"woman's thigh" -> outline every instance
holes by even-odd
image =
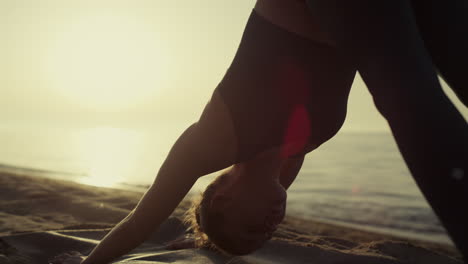
[[[371,0],[353,1],[323,0],[308,0],[311,12],[317,16],[321,24],[336,42],[338,46],[355,64],[373,97],[376,107],[389,122],[396,120],[393,125],[401,125],[402,118],[410,113],[421,112],[417,110],[432,105],[444,104],[448,102],[439,84],[436,73],[415,21],[410,2],[405,0],[387,1],[375,1]],[[434,112],[439,111],[433,108]]]
[[[427,49],[439,73],[454,91],[462,102],[468,107],[468,81],[466,75],[466,70],[468,67],[468,1],[464,0],[452,0],[448,1],[440,0],[412,0],[411,2],[415,16],[416,22]]]
[[[465,75],[465,70],[468,66],[468,1],[464,0],[445,1],[441,0],[353,1],[339,1],[307,0],[312,12],[317,16],[333,39],[358,64],[359,70],[374,97],[379,110],[385,110],[389,98],[401,98],[403,94],[396,94],[396,92],[413,91],[412,97],[408,93],[404,96],[416,101],[429,97],[423,94],[429,93],[443,97],[436,90],[429,91],[430,87],[438,89],[434,67],[443,77],[465,105],[468,105],[468,82]],[[397,88],[413,85],[412,89],[399,89]],[[392,89],[380,89],[378,88],[392,85]]]
[[[387,120],[400,151],[412,175],[426,198],[461,252],[468,260],[468,231],[466,227],[468,215],[462,206],[454,206],[468,203],[467,181],[457,181],[451,176],[454,172],[467,171],[468,145],[468,124],[443,92],[437,77],[436,71],[422,36],[419,31],[410,1],[402,0],[383,1],[367,0],[307,0],[311,10],[318,17],[321,24],[334,39],[339,47],[356,63],[357,68],[373,97],[376,107]]]

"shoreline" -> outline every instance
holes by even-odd
[[[341,228],[345,228],[356,229],[364,232],[368,232],[378,234],[384,236],[394,237],[396,239],[414,241],[419,241],[422,243],[430,243],[437,244],[454,247],[452,240],[445,241],[445,236],[438,236],[441,238],[435,238],[433,235],[432,237],[424,234],[419,235],[413,232],[406,232],[405,230],[401,230],[382,227],[372,226],[366,226],[361,224],[357,224],[336,220],[325,219],[317,218],[312,218],[312,219],[299,216],[298,217],[307,219],[324,223],[328,223],[337,226]]]
[[[55,180],[61,180],[71,182],[79,185],[102,188],[109,189],[113,189],[126,192],[127,191],[139,193],[143,193],[151,186],[147,184],[132,184],[123,182],[117,183],[112,186],[97,186],[84,182],[80,182],[79,177],[84,177],[87,175],[77,173],[56,171],[50,170],[31,168],[5,164],[0,163],[0,173],[4,173],[16,175],[24,175],[45,178]],[[293,211],[291,214],[301,218],[315,220],[321,222],[331,223],[339,227],[350,228],[376,233],[383,235],[387,235],[401,239],[407,239],[440,244],[450,246],[454,246],[453,242],[444,234],[435,235],[419,234],[413,231],[380,226],[373,226],[339,220],[324,218],[316,218],[301,214]],[[186,200],[191,195],[197,195],[195,190],[191,190],[188,194]],[[63,179],[64,174],[65,175],[73,176],[71,179]]]
[[[37,176],[14,174],[0,171],[0,238],[30,233],[39,233],[54,230],[75,230],[96,229],[107,230],[127,215],[130,210],[134,207],[143,193],[135,191],[90,186],[71,181],[54,179]],[[430,252],[454,261],[449,263],[460,263],[455,260],[461,260],[461,256],[453,246],[439,243],[424,241],[387,234],[378,233],[318,220],[306,219],[288,214],[273,236],[272,243],[286,243],[301,248],[318,247],[349,254],[378,254],[383,257],[396,250],[396,255],[401,254],[405,255],[419,254],[423,257]],[[180,218],[190,205],[190,196],[187,196],[171,216]],[[428,252],[421,252],[422,248]]]

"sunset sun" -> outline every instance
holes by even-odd
[[[111,110],[124,108],[143,102],[148,98],[155,95],[164,88],[168,73],[167,70],[170,59],[165,46],[155,32],[143,22],[125,16],[111,15],[86,16],[63,27],[63,32],[57,33],[54,43],[50,48],[45,68],[46,74],[54,87],[67,99],[82,106],[99,110]]]

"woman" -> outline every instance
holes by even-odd
[[[316,148],[335,134],[344,122],[349,91],[356,71],[332,46],[311,17],[304,2],[297,2],[279,7],[274,2],[258,1],[246,27],[240,46],[230,68],[214,92],[210,101],[205,108],[198,122],[189,127],[175,143],[159,171],[155,181],[132,212],[108,234],[82,263],[106,263],[126,253],[144,241],[173,211],[199,177],[236,164],[226,175],[219,178],[227,180],[225,195],[215,196],[214,203],[219,208],[239,205],[240,198],[250,200],[251,207],[244,207],[245,223],[251,221],[256,237],[249,248],[236,252],[237,248],[219,245],[223,249],[232,253],[246,253],[260,246],[284,216],[285,190],[291,184],[300,168],[305,154]],[[62,256],[55,259],[54,263],[79,263],[84,256]],[[248,210],[255,210],[262,207],[265,221],[257,221],[260,214],[246,214]],[[257,192],[260,185],[263,192]]]
[[[83,263],[106,263],[136,247],[166,219],[195,182],[198,177],[239,163],[246,164],[267,153],[269,165],[253,174],[274,181],[274,175],[281,167],[275,161],[301,157],[334,135],[344,119],[348,92],[357,66],[373,96],[378,110],[387,119],[402,154],[418,184],[463,255],[467,258],[467,210],[453,205],[468,203],[467,184],[464,174],[467,164],[467,124],[442,92],[427,49],[434,58],[439,54],[442,59],[434,59],[440,72],[452,72],[453,67],[438,46],[425,45],[417,27],[411,3],[403,0],[391,1],[336,1],[324,0],[308,1],[312,14],[307,20],[312,26],[308,34],[300,34],[304,27],[288,28],[298,16],[275,16],[302,4],[296,1],[260,0],[250,18],[238,53],[225,77],[216,90],[198,122],[187,129],[173,146],[155,181],[134,210],[106,236]],[[466,87],[461,79],[445,73],[445,77],[465,103]],[[463,1],[454,1],[442,11],[454,16],[457,23],[462,23],[464,18],[457,16],[466,5]],[[221,195],[211,200],[220,208],[229,204]],[[202,209],[198,217],[202,227],[205,220]],[[267,222],[273,226],[279,221],[279,217]],[[429,1],[431,6],[444,5],[436,1]],[[454,38],[463,41],[467,38],[454,34]],[[322,33],[317,25],[323,26],[327,34]],[[420,19],[422,29],[428,22]],[[459,24],[460,32],[466,28]],[[236,184],[229,184],[234,191]],[[222,189],[219,194],[230,192]],[[279,185],[271,184],[272,190]],[[415,18],[424,18],[423,14]]]
[[[343,53],[355,64],[373,97],[376,107],[388,123],[401,153],[411,173],[420,189],[466,261],[468,261],[468,181],[467,177],[468,165],[468,124],[443,92],[437,77],[437,70],[467,107],[468,99],[468,83],[465,72],[468,67],[468,2],[464,0],[445,1],[435,0],[403,0],[383,1],[365,0],[353,1],[331,0],[307,0],[310,10]]]
[[[193,247],[204,248],[209,248],[233,255],[244,255],[250,253],[259,248],[272,237],[272,233],[276,230],[277,226],[284,218],[286,206],[286,191],[295,179],[302,165],[303,157],[281,160],[278,149],[273,149],[257,155],[252,159],[246,162],[236,164],[229,170],[217,177],[206,189],[200,198],[194,202],[186,217],[186,222],[190,225],[195,235],[173,241],[167,247],[171,249],[177,249]]]
[[[393,1],[386,3],[379,1],[317,1],[309,0],[309,4],[314,15],[308,21],[316,18],[326,29],[327,35],[316,31],[312,37],[323,36],[320,40],[334,47],[358,68],[374,98],[378,110],[387,119],[401,152],[417,183],[465,259],[468,255],[468,209],[468,186],[466,175],[468,160],[468,130],[466,122],[443,93],[437,78],[436,69],[440,73],[463,103],[468,106],[468,82],[465,75],[468,62],[468,2],[455,0],[449,3],[441,1]],[[269,238],[264,233],[259,239],[249,242],[241,239],[243,235],[237,226],[243,225],[247,201],[254,201],[254,191],[249,195],[244,195],[226,183],[221,184],[216,181],[205,192],[200,203],[196,204],[191,215],[191,223],[202,242],[212,240],[217,248],[229,248],[230,253],[248,253],[263,243],[261,237]],[[257,2],[258,10],[280,26],[293,25],[289,30],[302,33],[314,27],[306,23],[293,23],[304,17],[298,16],[282,16],[297,5],[291,2],[270,0]],[[224,196],[230,197],[231,203],[239,203],[238,207],[225,209],[217,204],[209,206],[209,201],[215,202]],[[220,224],[219,212],[230,215],[224,226]],[[320,72],[316,69],[308,74]],[[250,218],[249,223],[256,222]],[[246,196],[250,199],[243,201]],[[235,235],[230,234],[234,229]]]
[[[468,163],[468,135],[467,124],[442,91],[435,70],[439,72],[466,106],[468,101],[468,83],[464,74],[468,60],[468,17],[468,1],[454,1],[449,4],[439,1],[394,1],[389,4],[371,0],[367,1],[308,1],[321,24],[327,27],[327,35],[322,39],[345,55],[349,61],[355,63],[373,95],[377,108],[387,120],[403,155],[417,183],[466,260],[468,253],[468,232],[467,224],[468,184],[465,176]],[[262,244],[264,235],[250,242],[242,240],[242,231],[235,226],[243,225],[247,201],[254,201],[254,192],[246,196],[227,183],[220,184],[216,182],[205,191],[202,201],[194,207],[191,221],[193,228],[204,240],[211,239],[218,248],[229,248],[229,253],[244,254],[253,251]],[[295,4],[271,0],[258,2],[257,7],[263,3],[272,21],[292,26],[297,17],[281,20],[281,15]],[[231,203],[239,203],[238,207],[224,209],[226,202],[209,206],[208,201],[216,202],[224,196],[230,197]],[[231,214],[225,224],[228,228],[224,229],[218,213]],[[233,228],[236,235],[229,235]],[[293,27],[297,32],[301,27]],[[308,72],[314,74],[319,70]],[[250,219],[247,223],[256,222]]]

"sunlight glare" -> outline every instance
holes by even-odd
[[[83,160],[87,168],[86,176],[78,180],[81,183],[95,186],[108,187],[112,187],[119,183],[124,182],[128,176],[134,174],[136,170],[134,167],[142,153],[143,145],[143,139],[141,135],[135,131],[124,129],[109,127],[96,127],[81,131],[75,138],[75,149],[80,160]]]
[[[158,34],[146,24],[136,18],[115,14],[101,14],[92,16],[83,17],[71,24],[65,25],[63,31],[56,34],[54,44],[49,49],[44,67],[46,76],[51,79],[52,86],[66,98],[82,106],[99,110],[112,110],[125,108],[139,103],[148,101],[167,85],[169,60],[167,50]]]

